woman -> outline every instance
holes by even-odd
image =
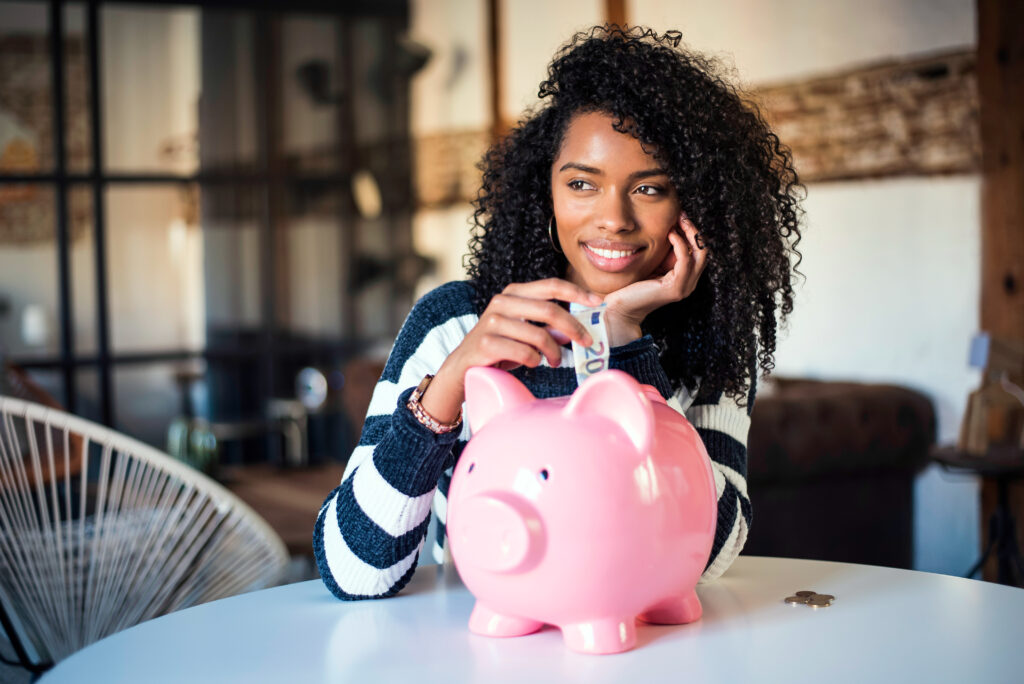
[[[562,396],[577,388],[569,340],[590,344],[586,331],[568,314],[565,303],[606,304],[611,365],[658,389],[696,427],[712,459],[718,492],[718,527],[704,581],[723,573],[743,548],[752,517],[746,486],[746,441],[759,361],[766,374],[773,368],[777,307],[784,316],[792,312],[791,259],[798,241],[798,182],[790,157],[752,105],[746,105],[706,60],[678,49],[679,35],[612,27],[578,35],[555,56],[540,90],[542,105],[488,152],[482,163],[483,184],[475,205],[468,281],[448,283],[420,299],[403,325],[372,399],[359,445],[352,454],[341,484],[328,496],[315,524],[314,547],[323,581],[336,596],[347,600],[396,594],[410,579],[427,533],[431,504],[439,523],[433,558],[443,559],[446,500],[452,469],[470,434],[461,417],[464,372],[476,364],[508,368],[538,397]]]

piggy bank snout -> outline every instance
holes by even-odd
[[[541,554],[543,528],[540,519],[529,504],[514,496],[503,493],[474,495],[462,502],[454,531],[461,560],[487,571],[505,573],[523,570]]]

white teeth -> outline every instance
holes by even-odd
[[[615,259],[624,257],[633,254],[635,250],[628,251],[614,250],[610,250],[597,248],[587,245],[587,248],[602,258]]]

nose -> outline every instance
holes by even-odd
[[[606,232],[615,233],[631,231],[635,225],[635,220],[630,203],[618,191],[612,191],[604,195],[599,202],[597,218],[597,226]]]
[[[480,494],[461,502],[458,510],[453,508],[449,529],[453,543],[452,550],[457,561],[464,561],[491,572],[504,573],[520,570],[537,560],[537,556],[542,553],[542,525],[536,513],[527,505],[516,497],[497,493],[490,495]]]

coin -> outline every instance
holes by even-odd
[[[819,596],[816,596],[808,598],[806,604],[814,608],[825,607],[829,607],[832,603],[831,598],[826,598]]]
[[[793,605],[800,604],[806,604],[808,600],[808,597],[796,596],[790,596],[785,599],[785,602]]]
[[[795,592],[795,596],[808,598],[816,595],[816,592],[807,590],[803,590],[801,591]]]
[[[829,600],[830,601],[834,600],[836,598],[832,595],[826,594],[816,594],[815,597]]]

